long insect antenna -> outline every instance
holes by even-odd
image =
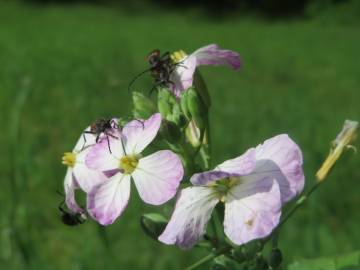
[[[131,88],[133,84],[137,81],[137,79],[147,72],[151,71],[151,68],[147,69],[143,71],[134,77],[130,83],[129,83],[128,87],[128,91],[131,91]]]

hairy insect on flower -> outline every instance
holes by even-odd
[[[304,184],[304,177],[302,167],[302,154],[300,149],[286,134],[273,137],[255,148],[251,148],[243,155],[220,164],[213,170],[195,174],[189,179],[194,186],[183,189],[177,202],[171,218],[164,232],[160,235],[159,240],[166,244],[176,244],[185,249],[191,248],[205,232],[206,226],[217,203],[221,202],[225,203],[224,231],[227,237],[238,246],[252,240],[268,236],[277,225],[281,214],[281,206],[302,191]]]
[[[223,65],[228,66],[234,69],[240,69],[240,61],[239,54],[233,51],[221,49],[217,44],[211,44],[198,49],[188,56],[184,51],[179,51],[172,54],[171,56],[174,63],[177,64],[174,70],[170,75],[170,80],[172,84],[168,86],[173,90],[174,94],[179,97],[182,92],[187,89],[193,85],[193,77],[197,66],[204,65]]]
[[[357,134],[357,130],[359,123],[355,121],[345,120],[343,128],[334,141],[332,147],[328,156],[316,174],[318,182],[320,182],[324,180],[333,166],[339,158],[345,148],[354,148],[351,144],[356,138]]]
[[[183,176],[183,166],[178,156],[169,150],[162,150],[145,157],[140,154],[153,140],[156,136],[160,127],[161,121],[161,115],[157,112],[147,120],[141,121],[132,121],[125,125],[121,132],[120,140],[109,138],[110,145],[112,153],[107,150],[107,142],[104,140],[92,147],[86,157],[86,163],[88,167],[103,172],[111,178],[95,187],[88,195],[88,201],[87,205],[89,214],[101,224],[106,225],[113,223],[117,217],[119,217],[127,205],[130,194],[130,179],[132,178],[134,181],[140,196],[144,202],[154,205],[159,205],[164,203],[173,197],[176,193],[177,188]]]
[[[90,136],[85,133],[91,130],[89,126],[80,137],[77,142],[72,152],[65,152],[62,158],[62,164],[68,167],[65,177],[64,182],[65,198],[65,202],[67,206],[73,213],[85,212],[76,202],[75,197],[75,189],[79,188],[86,192],[89,192],[93,186],[98,184],[107,179],[102,173],[94,170],[89,169],[85,164],[85,157],[89,150],[91,146],[95,144],[96,140],[95,136]]]

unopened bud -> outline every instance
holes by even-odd
[[[162,118],[175,123],[175,124],[180,125],[182,120],[182,113],[180,107],[180,105],[177,99],[169,89],[165,88],[159,88],[158,91],[158,109],[162,116]]]
[[[269,266],[271,266],[273,268],[279,267],[282,262],[282,258],[283,260],[282,254],[280,250],[281,249],[275,248],[273,249],[272,249],[269,255]]]
[[[153,101],[149,98],[143,95],[142,93],[133,91],[133,97],[132,95],[134,105],[133,112],[134,117],[138,119],[146,119],[148,118],[155,113],[156,113],[156,107]]]
[[[168,222],[165,217],[157,213],[148,213],[150,214],[145,214],[141,216],[140,223],[142,228],[146,234],[150,237],[155,240],[157,240],[159,236],[164,230]]]
[[[203,118],[207,117],[208,112],[204,104],[200,98],[198,93],[196,92],[195,88],[192,87],[185,91],[189,92],[188,93],[187,98],[187,103],[189,112],[196,125],[200,130],[202,133],[205,129],[205,119]]]
[[[196,90],[199,94],[201,98],[201,99],[207,108],[209,108],[211,105],[211,101],[209,93],[205,82],[199,70],[197,69],[196,68],[193,79],[193,84]]]
[[[329,172],[341,155],[345,147],[346,148],[355,148],[351,144],[356,138],[357,134],[358,122],[349,120],[345,120],[343,128],[336,138],[333,142],[333,146],[331,147],[330,152],[328,156],[316,174],[317,180],[319,183],[325,179]]]

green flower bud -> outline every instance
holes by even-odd
[[[184,91],[181,96],[180,103],[181,109],[184,115],[187,119],[189,122],[191,119],[191,115],[189,110],[188,107],[187,101],[188,91]]]
[[[159,111],[164,119],[171,121],[178,125],[183,121],[182,118],[182,114],[179,103],[177,99],[168,88],[159,88],[158,93],[158,107]]]
[[[196,68],[194,75],[193,84],[195,88],[199,94],[201,98],[201,99],[207,108],[209,108],[211,105],[211,101],[209,93],[205,82],[199,70],[197,69]]]
[[[142,93],[133,91],[133,97],[132,95],[134,105],[133,112],[134,117],[140,119],[146,119],[150,117],[152,115],[157,112],[156,107],[153,101],[149,98],[143,95]]]
[[[256,240],[247,244],[243,247],[244,255],[245,253],[246,260],[251,260],[261,251],[263,247],[260,241],[256,241]]]
[[[279,267],[282,262],[282,254],[280,250],[281,249],[275,248],[273,249],[272,249],[269,255],[269,265],[274,268]]]
[[[207,109],[203,102],[200,98],[198,93],[196,92],[195,88],[192,87],[185,91],[189,92],[188,93],[186,97],[188,109],[191,116],[191,119],[195,121],[196,126],[200,129],[200,132],[204,132],[205,128],[205,124],[206,122],[204,118],[207,117],[208,110]]]
[[[170,91],[164,88],[159,88],[158,91],[158,107],[159,111],[164,119],[167,119],[168,115],[171,115],[172,113],[171,95]]]
[[[157,241],[158,237],[164,230],[168,222],[166,218],[161,215],[157,213],[149,213],[141,216],[140,223],[142,228],[147,235],[153,239]]]

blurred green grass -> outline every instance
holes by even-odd
[[[233,157],[271,136],[285,131],[303,148],[307,185],[311,185],[314,173],[329,150],[330,142],[340,129],[345,118],[360,120],[360,69],[359,64],[360,24],[355,21],[332,20],[316,19],[297,21],[267,21],[248,17],[223,20],[210,19],[191,12],[168,12],[156,10],[146,13],[131,13],[108,8],[82,5],[58,6],[33,6],[10,2],[0,2],[0,101],[3,130],[0,134],[3,155],[0,161],[0,174],[2,186],[0,190],[1,216],[0,269],[182,269],[205,254],[200,250],[184,252],[174,247],[163,246],[146,237],[139,226],[139,215],[145,211],[161,209],[146,206],[139,200],[136,190],[132,188],[132,198],[123,216],[113,225],[106,228],[109,248],[104,244],[103,231],[92,221],[76,228],[68,228],[60,222],[57,207],[62,198],[55,193],[61,190],[65,169],[60,162],[62,153],[71,150],[82,129],[97,117],[130,115],[131,101],[127,86],[132,77],[146,67],[145,56],[153,49],[172,50],[183,49],[188,52],[212,42],[241,53],[243,64],[241,72],[234,72],[224,68],[205,67],[201,69],[209,87],[213,101],[211,112],[214,163]],[[285,250],[286,262],[303,257],[310,258],[347,252],[360,248],[359,222],[360,186],[359,155],[346,154],[327,182],[316,194],[304,209],[300,210],[284,229],[280,237],[280,247]],[[19,188],[16,199],[18,209],[15,219],[26,254],[31,259],[25,264],[10,242],[12,201],[10,185],[13,180],[11,166],[10,112],[14,110],[14,103],[22,91],[29,91],[20,122],[19,142],[15,147],[17,184]],[[136,84],[135,89],[149,90],[148,79],[144,78]]]

